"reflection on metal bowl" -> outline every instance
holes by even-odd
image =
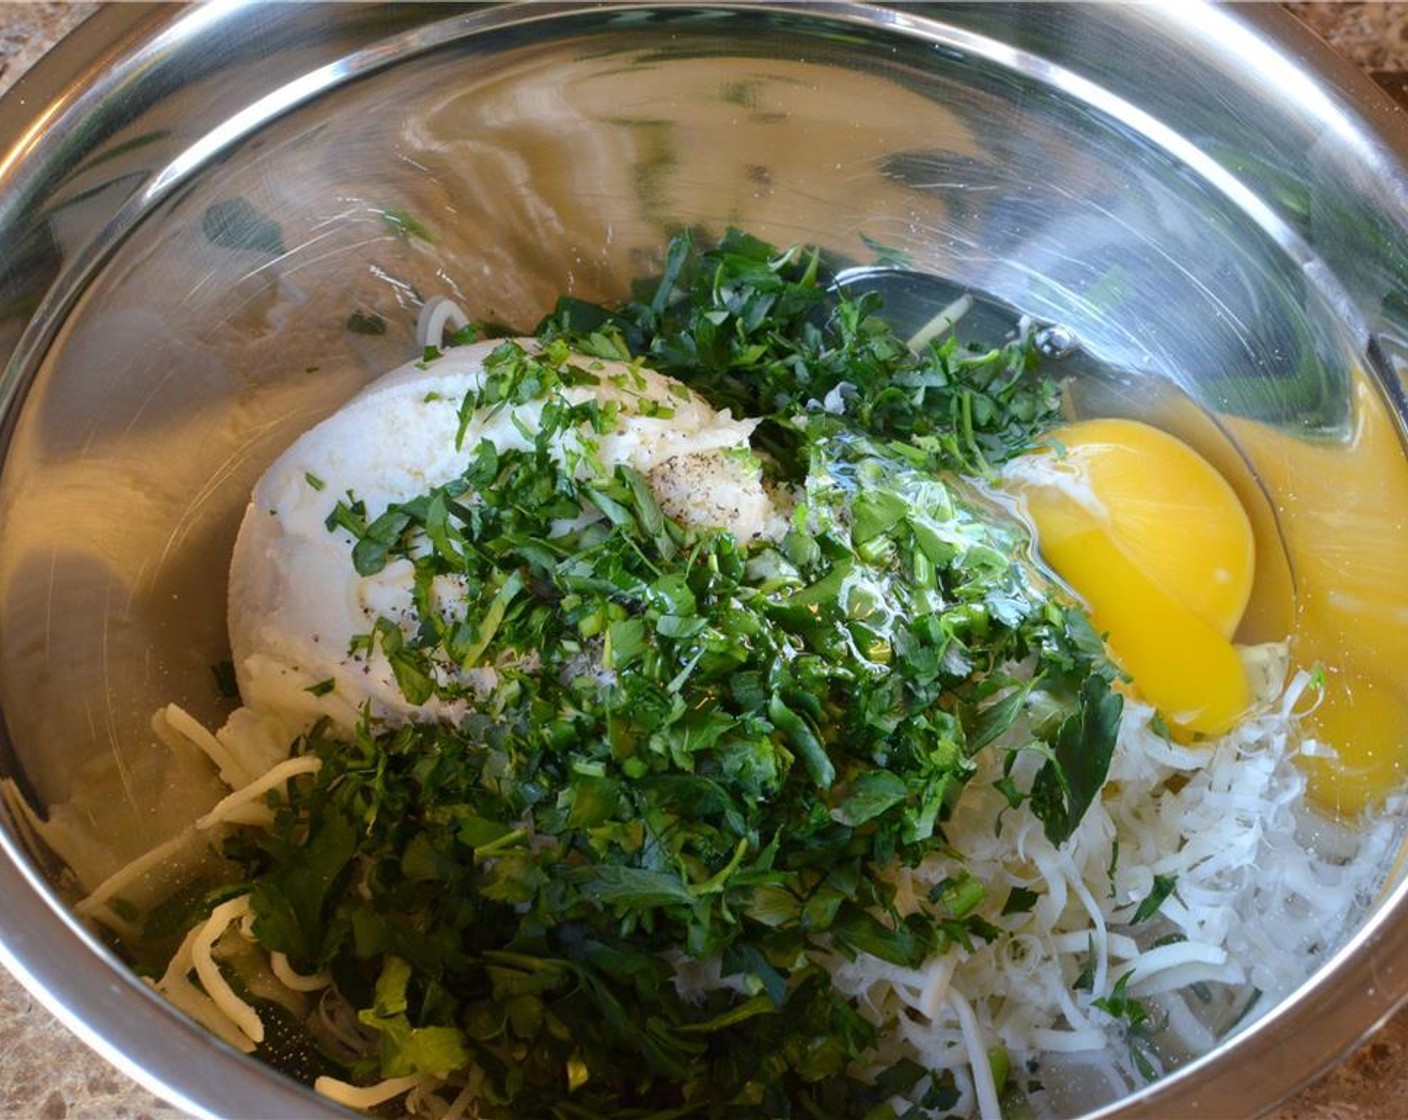
[[[1241,496],[1286,552],[1259,575],[1267,634],[1298,626],[1377,684],[1380,763],[1395,773],[1408,729],[1401,600],[1387,590],[1408,561],[1401,374],[1408,320],[1408,179],[1394,150],[1408,139],[1373,94],[1273,15],[1234,9],[1026,5],[512,5],[106,9],[46,60],[0,117],[0,342],[10,361],[0,378],[0,701],[4,778],[41,814],[97,779],[119,792],[71,834],[84,853],[40,851],[17,814],[3,834],[0,929],[8,961],[85,1038],[175,1102],[201,1115],[335,1115],[332,1106],[211,1039],[158,1001],[66,907],[81,884],[85,887],[190,822],[189,781],[169,774],[148,730],[152,710],[172,700],[213,724],[226,712],[209,672],[227,653],[224,592],[230,549],[251,485],[278,450],[411,350],[415,308],[430,294],[454,294],[476,318],[531,326],[562,290],[591,301],[619,299],[673,229],[739,226],[779,243],[808,242],[857,267],[883,255],[1072,333],[1093,371],[1078,388],[1103,413],[1159,413],[1211,459],[1251,480]],[[1284,1096],[1350,1046],[1407,994],[1401,884],[1387,869],[1380,905],[1298,994],[1204,1058],[1111,1107],[1119,1115],[1250,1114]],[[1373,618],[1344,599],[1375,588]],[[353,312],[380,330],[348,331]]]

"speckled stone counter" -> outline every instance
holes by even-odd
[[[78,1041],[11,977],[0,968],[0,1120],[179,1120],[184,1114],[150,1094]],[[1269,1120],[1395,1120],[1408,1115],[1408,1013],[1407,1009],[1388,1022],[1377,1035],[1341,1065],[1270,1115]],[[1289,3],[1284,6],[1402,98],[1408,89],[1408,3]],[[90,14],[95,3],[0,3],[0,93],[5,90],[56,41]]]

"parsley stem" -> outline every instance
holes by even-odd
[[[511,847],[528,838],[528,833],[526,829],[520,827],[510,831],[490,842],[473,848],[473,856],[476,861],[480,861],[505,849]]]

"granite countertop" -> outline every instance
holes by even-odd
[[[12,978],[0,968],[0,1120],[179,1120],[184,1113],[161,1101],[117,1071],[70,1034]],[[1408,1012],[1405,1008],[1350,1058],[1269,1116],[1268,1120],[1385,1120],[1408,1115]],[[1285,6],[1408,105],[1408,3],[1286,3]],[[98,7],[94,3],[0,2],[0,93],[5,90],[54,43]]]

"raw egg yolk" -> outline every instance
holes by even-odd
[[[1022,457],[1008,466],[1007,483],[1020,496],[1044,562],[1085,601],[1096,629],[1105,633],[1114,657],[1133,680],[1134,688],[1171,723],[1187,731],[1217,736],[1231,727],[1253,702],[1247,676],[1231,640],[1250,597],[1255,561],[1253,530],[1244,509],[1226,479],[1186,444],[1149,425],[1122,418],[1077,422],[1052,433],[1053,449]]]
[[[1309,716],[1310,729],[1322,744],[1334,751],[1334,756],[1301,758],[1312,800],[1333,814],[1352,819],[1402,782],[1403,747],[1405,710],[1401,689],[1360,669],[1353,676],[1329,674],[1321,700]]]
[[[1408,466],[1393,416],[1376,390],[1359,374],[1354,381],[1353,425],[1342,441],[1315,441],[1236,417],[1224,418],[1231,434],[1280,503],[1279,514],[1297,586],[1297,613],[1290,648],[1298,668],[1327,667],[1323,699],[1306,719],[1309,731],[1335,752],[1334,757],[1303,758],[1311,799],[1329,814],[1350,820],[1408,780],[1408,682],[1402,673],[1408,659]]]

